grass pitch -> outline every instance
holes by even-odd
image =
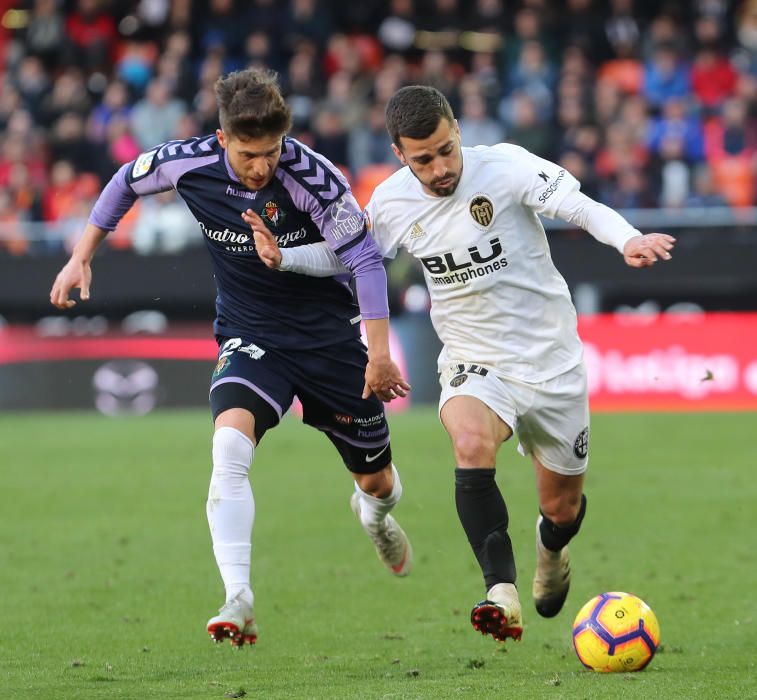
[[[469,607],[484,595],[482,582],[454,510],[451,450],[432,409],[392,418],[394,453],[406,491],[396,514],[415,544],[416,569],[408,579],[394,579],[382,568],[347,504],[352,484],[328,440],[291,418],[265,436],[251,471],[257,507],[253,555],[253,579],[260,636],[257,647],[240,650],[210,644],[203,626],[222,601],[222,589],[212,556],[204,509],[209,474],[210,422],[206,412],[158,412],[147,417],[112,420],[93,414],[33,414],[0,418],[0,471],[3,490],[0,581],[0,697],[13,699],[166,698],[641,698],[741,698],[757,696],[755,599],[757,588],[754,524],[757,483],[754,476],[754,414],[600,415],[593,417],[587,520],[572,548],[573,586],[564,611],[552,621],[537,617],[530,598],[536,506],[531,465],[508,444],[501,451],[498,478],[509,507],[526,627],[522,643],[501,645],[474,633],[468,622]],[[646,599],[660,619],[663,647],[646,671],[636,674],[599,675],[584,670],[573,653],[569,634],[573,617],[585,600],[605,590],[628,590]]]

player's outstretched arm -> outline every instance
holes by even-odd
[[[80,298],[83,302],[89,299],[92,274],[91,267],[91,261],[95,251],[108,232],[92,224],[88,223],[81,238],[77,243],[69,260],[57,275],[50,292],[50,302],[59,309],[67,309],[72,307],[77,303],[68,297],[71,292],[76,287],[80,290]]]
[[[93,208],[83,234],[77,243],[68,262],[61,270],[54,281],[50,295],[50,302],[59,309],[69,309],[77,303],[68,296],[74,288],[80,289],[80,299],[84,301],[90,298],[91,268],[91,262],[97,248],[110,231],[114,230],[139,196],[130,185],[130,177],[142,177],[140,190],[143,195],[164,191],[173,186],[171,182],[147,174],[145,169],[134,175],[141,166],[144,154],[136,160],[122,166],[113,176],[101,193]],[[158,150],[150,151],[152,157]]]
[[[278,246],[276,239],[258,215],[250,209],[242,213],[242,218],[251,228],[259,258],[271,269],[283,269],[287,271],[314,276],[331,276],[336,274],[349,272],[326,242],[300,246],[282,251]],[[363,398],[367,398],[374,392],[380,400],[387,402],[398,397],[405,397],[410,389],[410,385],[405,380],[396,364],[392,361],[388,348],[388,317],[379,319],[365,319],[365,323],[369,352],[369,360],[366,368]]]
[[[262,262],[269,268],[316,277],[327,277],[339,274],[350,274],[350,270],[344,266],[328,244],[324,241],[290,248],[280,249],[276,239],[257,214],[249,209],[242,213],[242,218],[252,229],[256,249]]]
[[[659,260],[667,261],[672,259],[671,251],[677,239],[669,235],[660,233],[642,234],[617,212],[607,206],[588,197],[576,189],[565,195],[556,209],[555,214],[560,218],[575,224],[584,229],[601,242],[614,247],[623,255],[625,261],[629,266],[637,268],[649,267]]]
[[[638,268],[651,266],[659,259],[666,261],[672,259],[671,251],[674,246],[676,239],[670,235],[659,233],[652,233],[644,235],[639,235],[629,239],[623,247],[624,260],[629,266]]]

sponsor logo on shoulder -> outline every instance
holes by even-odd
[[[132,178],[136,179],[146,175],[149,171],[158,149],[155,149],[141,154],[134,163],[132,170]]]
[[[565,176],[565,170],[561,169],[553,182],[547,186],[538,199],[539,202],[543,204],[556,192]],[[540,173],[539,176],[543,179],[548,176],[544,173]]]
[[[332,235],[334,239],[338,240],[346,236],[352,235],[361,231],[365,220],[354,198],[348,195],[344,195],[330,206],[329,212],[335,224],[332,230]]]

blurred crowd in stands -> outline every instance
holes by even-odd
[[[0,247],[13,253],[60,250],[79,234],[97,194],[117,168],[160,142],[213,132],[218,127],[213,83],[221,74],[250,65],[275,68],[294,114],[294,134],[344,169],[361,204],[366,202],[375,184],[397,167],[384,126],[384,106],[390,94],[406,83],[434,84],[448,96],[459,119],[464,146],[510,141],[563,165],[582,182],[582,190],[615,208],[753,206],[757,168],[757,0],[333,0],[31,0],[0,4]],[[109,240],[112,246],[147,252],[176,250],[200,238],[189,213],[172,192],[141,200]]]

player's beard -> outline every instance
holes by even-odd
[[[433,181],[428,185],[428,189],[436,195],[436,196],[443,197],[451,196],[455,192],[460,180],[460,175],[447,174],[443,177]],[[443,182],[448,183],[441,186],[438,184]]]

